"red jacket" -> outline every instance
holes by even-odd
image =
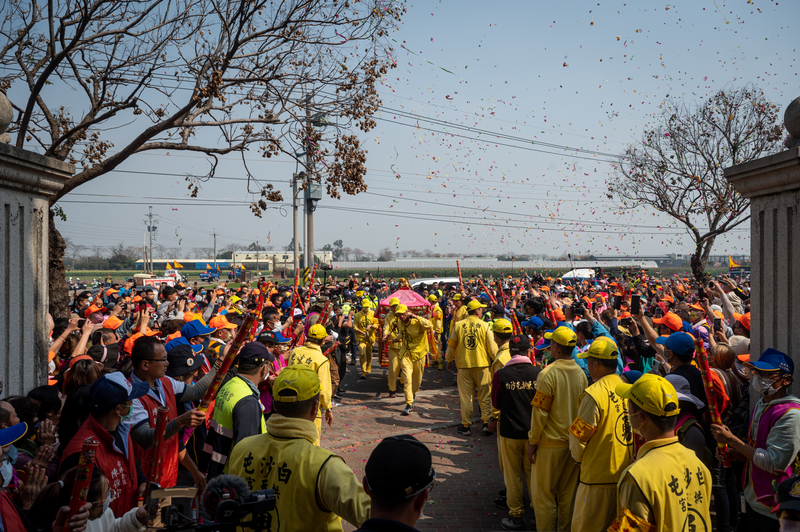
[[[177,434],[162,443],[161,475],[159,483],[162,488],[175,487],[177,480],[179,457],[179,439]],[[148,394],[138,399],[148,414],[149,427],[155,428],[158,406],[166,406],[169,410],[167,417],[167,423],[177,417],[177,407],[175,394],[170,379],[163,376],[160,380],[165,404],[161,405],[158,401]],[[140,461],[142,467],[150,482],[151,473],[149,470],[152,458],[154,458],[155,447],[145,450],[135,443],[136,456]]]
[[[100,442],[96,455],[95,464],[107,479],[111,488],[117,491],[119,495],[115,500],[111,502],[110,507],[116,516],[121,516],[138,505],[138,485],[133,442],[129,433],[127,439],[128,457],[115,448],[112,435],[98,423],[91,414],[66,447],[62,455],[62,460],[76,453],[80,452],[85,438],[94,437]]]

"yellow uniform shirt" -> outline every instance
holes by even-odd
[[[427,331],[433,328],[431,321],[423,317],[416,316],[410,319],[408,325],[404,324],[402,320],[397,319],[398,334],[401,340],[400,357],[408,356],[413,363],[425,357],[429,351],[429,347],[426,330]]]
[[[463,320],[468,317],[468,313],[466,305],[462,304],[459,308],[455,309],[451,318],[450,327],[450,336],[452,336],[455,326],[458,322]]]
[[[646,442],[639,450],[636,461],[623,472],[618,484],[617,518],[609,529],[613,531],[619,530],[663,532],[681,530],[711,530],[710,503],[712,478],[709,471],[693,451],[680,444],[677,437]]]
[[[588,385],[588,381],[583,370],[571,359],[559,359],[545,367],[538,376],[537,383],[537,391],[532,402],[531,427],[528,435],[530,444],[545,447],[567,447],[569,440],[569,428],[577,414],[579,398]]]
[[[354,315],[354,327],[357,333],[357,340],[360,342],[364,342],[364,335],[357,332],[359,330],[367,334],[368,342],[370,343],[374,343],[377,329],[368,330],[370,325],[378,325],[379,323],[375,316],[374,311],[370,310],[365,313],[363,309]]]
[[[627,401],[617,396],[615,392],[616,385],[623,382],[615,372],[601,378],[591,385],[581,397],[577,416],[570,427],[569,443],[573,459],[581,465],[580,480],[583,484],[592,485],[607,484],[616,485],[623,470],[630,465],[633,446],[633,437],[627,410]]]
[[[384,335],[389,330],[388,344],[391,348],[398,349],[400,348],[400,338],[397,332],[397,329],[394,325],[398,320],[393,311],[391,311],[385,316],[384,327]]]
[[[457,323],[449,340],[446,356],[447,363],[455,358],[458,369],[489,367],[496,354],[498,349],[488,323],[482,321],[476,316],[472,315]]]
[[[442,310],[437,303],[434,303],[431,309],[431,321],[433,325],[433,330],[435,333],[439,333],[443,332],[443,314]]]
[[[308,366],[316,372],[319,378],[321,387],[320,400],[320,409],[331,410],[331,387],[330,364],[328,358],[322,355],[321,347],[307,342],[305,345],[293,349],[287,361],[287,365],[304,364]],[[316,417],[321,417],[321,413],[319,410]]]
[[[495,373],[500,369],[502,369],[511,358],[508,341],[507,343],[499,347],[495,358],[490,369],[492,377],[493,378]],[[492,418],[499,420],[501,411],[493,405],[491,411]]]

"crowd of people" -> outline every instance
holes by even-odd
[[[701,285],[686,278],[660,279],[641,272],[579,280],[534,276],[465,279],[463,283],[410,285],[404,280],[351,277],[297,288],[279,284],[136,286],[130,281],[74,294],[69,318],[50,320],[49,383],[0,402],[0,530],[143,530],[147,525],[177,528],[175,514],[189,520],[183,528],[214,521],[218,505],[251,492],[272,501],[270,507],[244,517],[244,526],[266,530],[342,530],[342,518],[362,530],[413,530],[437,477],[428,448],[411,436],[386,437],[371,454],[362,481],[340,457],[325,448],[321,425],[334,425],[333,409],[347,398],[340,383],[351,365],[362,380],[375,374],[373,358],[387,368],[386,397],[394,397],[402,386],[404,416],[414,416],[424,371],[455,371],[461,412],[461,436],[476,430],[497,440],[499,469],[505,489],[492,499],[509,513],[498,524],[507,530],[797,530],[800,525],[800,477],[794,476],[800,447],[800,399],[789,393],[794,367],[790,356],[770,348],[750,361],[750,283],[725,276]],[[69,508],[74,485],[80,482],[85,441],[97,441],[94,468],[80,508]],[[154,489],[198,488],[195,503]],[[473,423],[473,402],[477,399],[481,423]]]

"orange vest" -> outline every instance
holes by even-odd
[[[175,395],[170,379],[163,376],[160,380],[162,387],[162,391],[164,398],[164,405],[161,404],[148,394],[139,398],[143,407],[148,413],[148,420],[150,428],[155,428],[158,406],[165,406],[170,410],[167,417],[167,424],[177,417],[177,407]],[[178,433],[162,443],[161,477],[159,482],[162,488],[173,487],[177,484],[179,444]],[[138,444],[134,444],[136,456],[140,461],[142,467],[147,475],[150,466],[151,458],[155,458],[155,446],[145,451]]]

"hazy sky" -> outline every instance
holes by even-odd
[[[756,83],[781,110],[800,93],[797,52],[800,11],[800,1],[735,0],[670,2],[633,1],[505,2],[442,0],[410,3],[400,30],[394,33],[398,66],[386,78],[380,91],[385,107],[374,131],[359,135],[368,151],[368,193],[321,201],[315,215],[316,248],[341,238],[346,246],[376,252],[383,247],[465,253],[592,253],[596,255],[690,253],[690,239],[667,218],[651,211],[620,214],[603,192],[610,169],[608,158],[638,136],[668,94],[692,102],[721,88]],[[261,241],[282,249],[292,238],[290,208],[268,210],[262,219],[253,218],[243,180],[218,178],[202,186],[198,199],[188,199],[183,174],[204,174],[208,164],[199,156],[150,152],[132,157],[120,170],[79,188],[60,203],[69,220],[57,224],[63,234],[84,245],[141,244],[148,204],[160,217],[158,242],[168,247],[210,247],[212,228],[219,232],[218,243]],[[250,169],[265,179],[285,181],[284,198],[291,197],[289,182],[295,163],[263,159],[255,152],[247,156]],[[749,253],[749,224],[717,242],[715,253]],[[216,172],[221,178],[243,178],[241,163],[231,156]],[[491,132],[517,136],[517,141],[491,139]],[[138,126],[117,133],[135,135]],[[564,151],[563,146],[590,152]]]

